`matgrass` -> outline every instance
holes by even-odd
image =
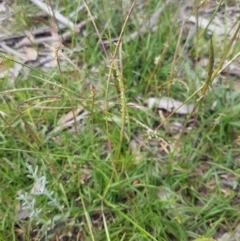
[[[0,145],[0,240],[33,240],[37,236],[39,240],[46,232],[60,221],[73,218],[82,231],[80,240],[150,240],[167,241],[208,240],[226,232],[233,232],[238,225],[240,216],[238,207],[239,153],[237,139],[239,135],[239,110],[238,91],[231,89],[230,76],[228,85],[212,85],[214,69],[206,70],[210,77],[203,78],[199,72],[190,65],[190,60],[211,55],[209,40],[203,36],[192,40],[191,49],[186,56],[180,39],[181,25],[178,21],[178,8],[171,6],[166,8],[160,18],[160,27],[155,31],[150,31],[129,42],[125,40],[131,33],[139,29],[151,14],[162,5],[161,1],[152,1],[152,3],[133,6],[133,12],[123,29],[130,8],[125,8],[116,0],[114,4],[104,1],[100,3],[91,2],[88,6],[90,13],[85,11],[77,15],[75,22],[93,15],[97,29],[93,25],[93,21],[89,21],[81,34],[73,34],[71,40],[66,43],[68,49],[80,48],[67,57],[79,68],[59,65],[51,72],[45,73],[41,70],[28,67],[31,73],[26,77],[20,74],[13,85],[9,85],[6,79],[2,81],[1,90],[0,114],[1,120]],[[185,117],[184,127],[177,139],[175,135],[168,133],[165,122],[181,119],[183,116],[165,114],[166,120],[161,119],[156,110],[132,108],[128,103],[132,102],[144,106],[146,98],[167,96],[194,104],[196,112]],[[147,133],[143,126],[156,131],[154,136],[173,144],[173,148],[160,158],[148,143],[152,133]],[[73,125],[56,132],[56,127],[60,125],[60,120],[68,111],[75,110],[78,106],[82,106],[82,112],[73,115]],[[143,140],[140,149],[141,155],[137,161],[136,153],[131,150],[130,143],[133,137],[139,135]],[[58,7],[66,17],[82,3],[63,2]],[[18,26],[17,30],[29,27],[24,21],[31,12],[31,8],[21,1],[24,15],[16,15],[24,26]],[[228,58],[227,45],[218,51],[213,39],[214,59]],[[25,204],[27,217],[19,220],[19,201]],[[97,30],[101,35],[102,41],[109,40],[110,44],[105,45],[107,56],[104,52],[97,34]],[[118,45],[111,43],[111,39],[118,37],[123,30],[123,41]],[[234,183],[234,188],[224,188],[221,179]],[[193,116],[195,126],[187,132],[188,119]],[[3,61],[14,63],[14,57],[1,55]],[[42,189],[30,194],[37,182]],[[90,113],[77,122],[77,116],[85,112]],[[138,12],[140,8],[145,14],[139,19]],[[160,56],[159,64],[154,64],[155,59]],[[111,59],[117,47],[115,60]]]

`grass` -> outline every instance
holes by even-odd
[[[239,92],[230,87],[234,84],[230,75],[225,75],[228,81],[224,84],[212,85],[215,71],[221,69],[221,60],[230,59],[239,52],[239,45],[235,46],[233,54],[228,48],[230,40],[220,48],[214,37],[212,45],[201,33],[192,39],[189,51],[184,50],[185,42],[181,40],[181,24],[177,22],[177,10],[171,6],[167,6],[160,19],[160,26],[155,32],[149,31],[144,35],[125,43],[124,38],[140,28],[150,15],[163,4],[159,0],[139,6],[140,2],[135,5],[127,20],[129,8],[124,8],[117,0],[113,6],[108,1],[88,3],[89,13],[85,8],[75,17],[74,22],[94,16],[94,20],[88,22],[81,34],[72,33],[72,39],[65,43],[67,49],[80,48],[67,56],[78,68],[74,68],[68,63],[66,67],[59,60],[58,67],[45,73],[40,69],[27,67],[30,71],[26,79],[21,73],[13,85],[9,85],[6,77],[1,81],[0,124],[0,183],[0,240],[32,240],[35,236],[42,237],[45,230],[69,218],[74,218],[74,227],[81,230],[83,240],[156,240],[160,241],[211,240],[218,234],[234,231],[239,222],[238,193],[221,185],[222,180],[232,181],[237,189],[239,178],[239,149],[236,142],[239,135]],[[195,105],[195,112],[188,116],[163,112],[164,117],[160,117],[157,110],[132,108],[128,103],[133,102],[143,107],[147,98],[167,96]],[[21,1],[22,12],[16,10],[16,15],[22,25],[11,27],[19,30],[30,27],[28,17],[33,9]],[[83,111],[72,116],[73,125],[54,133],[62,116],[81,105]],[[83,2],[75,3],[66,1],[57,6],[66,17]],[[208,77],[203,77],[197,65],[192,65],[192,59],[211,58],[205,70]],[[113,44],[105,45],[106,55],[99,42],[97,31],[102,36],[102,40],[110,40],[122,34],[123,41],[117,45]],[[167,126],[174,120],[182,123],[184,127],[177,135],[169,133]],[[19,199],[25,203],[28,219],[17,220]],[[2,63],[9,67],[15,63],[14,57],[2,54]],[[131,141],[135,135],[141,140],[135,151],[131,151]],[[38,195],[30,194],[32,187],[37,185],[43,188]],[[159,138],[167,142],[171,147],[164,150]],[[191,118],[195,119],[193,128],[188,131],[188,122]],[[78,114],[90,113],[84,118],[77,122]],[[155,131],[152,141],[146,129]],[[160,59],[157,65],[153,62],[159,55]],[[67,233],[64,229],[68,225],[63,225],[61,231]],[[214,101],[216,107],[212,109]],[[49,55],[53,54],[49,49]]]

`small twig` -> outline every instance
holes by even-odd
[[[26,61],[25,56],[12,48],[8,46],[3,42],[1,44],[0,42],[0,46],[4,51],[5,52],[11,55],[13,55],[23,61]]]
[[[46,37],[42,37],[40,38],[34,39],[34,44],[38,44],[58,42],[60,41],[59,37],[55,35],[55,36]],[[32,43],[29,38],[25,38],[17,44],[16,47],[17,48],[23,47],[23,46],[32,44]],[[87,21],[82,21],[81,23],[77,24],[74,31],[77,33],[81,31],[82,27],[84,27],[86,25],[89,20],[85,20]],[[68,31],[62,34],[62,40],[65,41],[69,39],[72,35],[72,31]]]
[[[57,133],[69,127],[72,127],[76,121],[77,122],[78,122],[86,118],[87,118],[87,117],[90,113],[91,112],[84,111],[84,112],[77,116],[76,115],[76,120],[74,120],[74,119],[67,122],[62,125],[60,125],[55,128],[50,132],[47,135],[47,137],[51,137]]]
[[[50,6],[49,6],[43,2],[39,0],[31,0],[31,2],[38,6],[38,7],[51,16],[54,17],[60,22],[71,29],[71,30],[75,31],[75,27],[74,23],[69,20],[70,19],[65,18],[62,14],[57,11],[53,11]]]

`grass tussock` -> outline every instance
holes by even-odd
[[[238,198],[239,182],[239,93],[236,72],[231,72],[239,56],[239,19],[232,23],[232,31],[226,29],[225,34],[208,33],[218,14],[214,10],[208,19],[209,25],[197,28],[180,14],[186,3],[168,4],[164,1],[137,1],[133,3],[126,1],[84,1],[64,1],[52,6],[77,25],[85,20],[82,29],[70,31],[69,37],[65,34],[69,29],[61,25],[55,17],[38,11],[37,5],[21,1],[9,3],[12,15],[4,21],[7,31],[12,31],[13,45],[6,38],[5,43],[16,51],[11,54],[0,44],[0,68],[4,71],[20,65],[21,69],[15,78],[7,74],[2,77],[0,83],[0,228],[0,240],[114,240],[203,241],[218,240],[226,232],[233,233],[238,230],[239,218]],[[38,53],[37,60],[24,60],[13,55],[24,50],[17,46],[23,37],[13,37],[17,34],[46,26],[53,25],[51,34],[57,33],[63,45],[50,42],[38,43],[33,41],[27,46]],[[189,7],[191,15],[200,18],[205,10],[211,7],[205,3]],[[220,1],[216,8],[218,12],[225,7],[239,6],[239,1]],[[49,66],[43,61],[45,57],[52,57],[52,62]],[[48,34],[35,35],[36,40]],[[161,11],[157,18],[152,18],[157,11]]]

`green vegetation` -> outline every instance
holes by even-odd
[[[1,65],[10,68],[18,62],[25,66],[13,83],[9,83],[8,75],[0,80],[0,229],[0,240],[41,240],[50,240],[48,228],[56,229],[60,226],[58,231],[76,237],[68,240],[110,240],[114,241],[147,240],[167,241],[210,240],[217,239],[216,235],[234,231],[239,222],[240,216],[238,194],[240,172],[239,129],[239,91],[236,87],[235,78],[227,69],[220,72],[228,60],[230,64],[240,49],[239,43],[235,44],[236,34],[219,42],[218,35],[208,39],[205,29],[199,28],[189,40],[179,20],[180,2],[178,7],[164,4],[160,1],[136,1],[135,5],[124,6],[123,1],[108,1],[93,1],[86,5],[85,1],[61,1],[54,7],[68,18],[80,6],[85,6],[71,19],[75,24],[88,19],[87,23],[79,33],[72,31],[71,38],[65,41],[63,50],[47,48],[45,44],[31,44],[40,54],[47,49],[47,56],[55,56],[58,64],[46,72],[43,66],[31,67],[31,61],[24,63],[9,54],[1,53]],[[23,31],[33,27],[38,7],[21,0],[19,9],[12,3],[16,21],[11,22],[12,31]],[[166,108],[147,108],[149,98],[170,97],[187,105],[193,104],[193,111],[185,113],[168,112]],[[164,9],[153,30],[148,27],[143,35],[139,32],[158,8]],[[57,225],[69,218],[73,227],[65,230],[68,225]],[[54,18],[48,18],[38,22],[38,28]],[[178,130],[172,131],[173,122],[182,124]],[[72,115],[68,121],[63,119],[69,111]],[[128,40],[133,32],[138,33],[134,39]],[[20,217],[20,202],[23,206],[22,212],[24,217]],[[203,60],[207,61],[206,66],[198,64]],[[59,28],[59,34],[67,31]],[[232,24],[239,25],[239,21]]]

